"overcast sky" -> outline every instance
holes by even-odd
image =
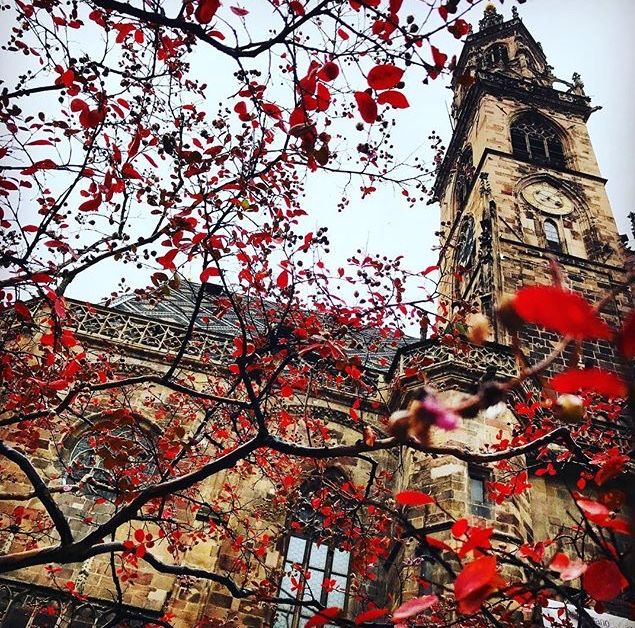
[[[635,209],[635,178],[631,172],[635,131],[633,97],[635,93],[635,47],[632,43],[632,26],[635,22],[635,0],[529,0],[519,6],[520,16],[536,40],[540,41],[557,77],[569,79],[574,71],[580,73],[593,105],[601,105],[602,109],[591,116],[589,129],[602,174],[608,179],[607,189],[620,230],[624,234],[629,230],[627,214]],[[329,227],[333,258],[331,266],[340,265],[357,248],[392,256],[403,255],[409,269],[420,270],[436,262],[435,246],[439,219],[438,208],[423,201],[413,208],[408,207],[399,191],[386,187],[361,202],[357,191],[359,181],[350,188],[351,203],[343,213],[337,213],[337,207],[346,179],[330,173],[319,172],[308,176],[306,207],[310,214],[305,230],[325,225]],[[393,153],[404,159],[416,152],[424,162],[431,160],[428,137],[433,129],[444,138],[446,146],[451,134],[448,112],[451,94],[447,87],[448,78],[444,76],[426,87],[417,79],[407,77],[405,92],[411,104],[411,108],[397,112],[397,123],[391,140],[394,144]],[[122,272],[109,262],[81,278],[69,294],[74,297],[97,301],[110,294]],[[202,45],[195,55],[206,77],[212,73],[206,97],[212,111],[226,98],[224,78],[230,79],[233,68],[225,76],[216,58],[212,64]],[[459,53],[462,45],[450,35],[441,33],[434,43],[448,54]],[[426,4],[423,0],[406,0],[402,13],[421,12]],[[147,282],[148,273],[136,273],[128,266],[126,273],[134,286]],[[476,30],[485,4],[481,1],[467,17]],[[495,3],[507,20],[511,17],[512,2]],[[19,73],[20,67],[3,67],[4,76]],[[257,12],[257,0],[242,3]],[[10,24],[4,23],[0,28],[4,40]],[[199,269],[193,269],[191,278],[198,278]],[[355,146],[356,137],[349,137],[350,142]]]
[[[635,134],[633,95],[635,91],[635,48],[632,37],[632,26],[635,22],[635,0],[529,0],[518,7],[520,16],[535,39],[541,43],[556,76],[569,80],[573,72],[579,71],[593,105],[601,105],[602,109],[592,114],[589,123],[590,134],[603,176],[608,179],[607,190],[621,234],[629,232],[628,213],[635,210],[635,179],[632,168]],[[357,247],[367,245],[370,252],[382,251],[392,255],[404,254],[410,267],[426,267],[435,263],[436,255],[431,250],[436,242],[434,232],[438,229],[439,207],[423,204],[413,209],[407,208],[399,195],[387,189],[375,195],[372,200],[353,204],[341,215],[333,210],[339,191],[332,181],[322,180],[308,200],[322,206],[322,212],[316,212],[316,222],[327,216],[335,251],[350,250],[352,241]],[[418,147],[424,157],[429,158],[427,137],[433,128],[447,141],[452,134],[447,113],[452,93],[445,87],[447,79],[435,83],[418,88],[409,80],[405,90],[412,105],[410,109],[399,113],[397,129],[393,139],[405,151]],[[462,44],[449,36],[436,44],[446,52],[460,52]],[[467,16],[477,30],[484,3]],[[511,18],[512,2],[494,3],[507,19]]]

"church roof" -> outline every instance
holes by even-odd
[[[142,298],[137,295],[127,296],[114,303],[113,307],[117,310],[159,321],[186,327],[189,323],[193,314],[196,300],[201,284],[182,279],[177,287],[170,289],[169,293],[155,299]],[[343,343],[348,349],[349,357],[357,357],[366,366],[381,372],[388,370],[398,350],[418,341],[420,339],[407,336],[387,338],[374,327],[350,328]],[[212,284],[205,284],[208,294],[201,304],[197,319],[197,330],[227,338],[233,338],[240,331],[240,323],[236,313],[230,308],[226,307],[227,299],[223,297],[223,288]],[[265,326],[263,307],[277,308],[274,303],[260,301],[245,307],[253,325],[258,329],[264,330]],[[242,296],[243,303],[247,296]]]

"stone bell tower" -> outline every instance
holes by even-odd
[[[467,37],[452,80],[454,132],[436,181],[435,194],[440,203],[444,237],[442,267],[447,278],[443,291],[448,304],[467,303],[490,315],[505,294],[511,294],[523,285],[551,283],[548,260],[553,255],[563,270],[569,288],[583,293],[593,302],[600,300],[609,288],[624,281],[625,256],[589,136],[586,123],[594,110],[577,72],[569,82],[556,78],[541,46],[529,32],[513,7],[511,20],[505,21],[492,5],[487,6],[478,31]],[[621,295],[604,309],[608,322],[619,326],[620,313],[627,310],[626,297]],[[586,347],[586,358],[599,362],[609,358],[607,346]],[[543,351],[539,337],[529,337],[530,351],[538,358]],[[505,330],[497,327],[493,340],[506,345]]]
[[[467,37],[452,80],[454,131],[435,183],[435,196],[441,207],[442,232],[441,271],[442,312],[480,311],[490,316],[494,326],[490,342],[463,352],[433,338],[401,349],[390,375],[399,383],[394,388],[392,404],[403,408],[422,393],[422,379],[451,405],[490,379],[507,380],[519,373],[506,330],[496,323],[494,312],[505,296],[526,285],[554,283],[549,259],[556,259],[566,287],[582,293],[592,302],[600,301],[610,289],[625,283],[625,253],[615,223],[585,122],[594,110],[577,73],[567,82],[555,77],[540,44],[532,37],[513,7],[511,20],[506,20],[489,4],[476,32]],[[556,481],[532,476],[533,492],[521,490],[512,498],[494,504],[486,490],[504,474],[484,448],[487,443],[510,437],[519,424],[513,405],[534,390],[529,380],[504,409],[486,409],[451,433],[435,433],[433,445],[440,445],[438,455],[408,454],[403,484],[435,495],[445,512],[412,510],[412,524],[448,535],[450,524],[447,514],[496,529],[492,537],[499,543],[516,543],[547,538],[565,519],[566,492]],[[521,338],[523,349],[533,363],[548,354],[558,337],[529,325]],[[581,359],[586,365],[615,367],[611,346],[603,341],[584,342]],[[628,294],[620,293],[608,300],[601,314],[617,329],[628,311]],[[405,547],[404,560],[420,578],[434,580],[434,561]],[[469,453],[460,459],[442,454],[446,446]]]

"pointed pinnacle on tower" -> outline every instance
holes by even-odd
[[[497,12],[496,6],[492,3],[488,3],[485,8],[483,18],[479,22],[479,29],[480,31],[484,30],[493,26],[499,25],[503,23],[503,16]]]

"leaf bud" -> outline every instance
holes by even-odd
[[[553,415],[559,420],[568,423],[576,423],[582,420],[585,414],[584,404],[582,398],[573,394],[563,394],[558,397],[553,406]]]
[[[524,321],[518,314],[514,306],[514,296],[508,296],[503,297],[497,311],[498,318],[508,331],[514,333],[520,331],[524,325]]]
[[[474,314],[469,319],[468,339],[474,344],[480,346],[489,339],[492,332],[491,324],[487,316],[480,314]]]

